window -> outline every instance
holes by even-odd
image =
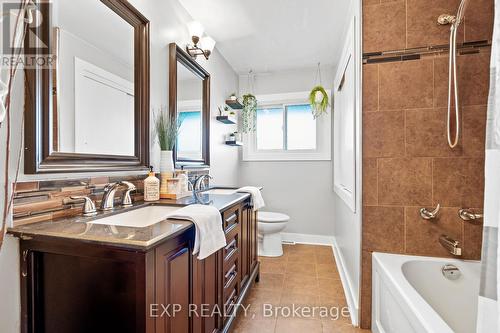
[[[259,103],[257,114],[256,131],[244,136],[243,160],[330,160],[330,114],[317,120],[313,117],[310,105],[306,102],[308,92],[287,94],[260,96],[256,96]]]
[[[178,137],[177,140],[177,157],[179,160],[188,159],[201,159],[202,154],[201,119],[201,111],[183,111],[179,113],[179,120],[180,124]]]

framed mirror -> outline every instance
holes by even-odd
[[[52,60],[48,66],[26,67],[27,91],[25,105],[25,173],[146,170],[149,165],[149,21],[126,0],[78,0],[49,2],[36,0],[39,12],[26,35],[25,50],[37,44],[46,46]],[[41,56],[43,48],[35,47],[34,53]]]
[[[201,165],[210,166],[210,76],[208,72],[175,43],[170,43],[169,48],[169,111],[178,121],[180,127],[178,137],[174,151],[174,161],[177,167],[188,165]]]

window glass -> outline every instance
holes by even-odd
[[[310,105],[307,104],[303,105],[299,105],[287,106],[287,150],[312,150],[316,149],[316,121],[312,114]]]
[[[201,111],[184,111],[179,113],[179,120],[181,124],[179,130],[179,134],[177,140],[177,159],[193,159],[202,160],[202,140],[201,133],[202,135],[201,122]]]
[[[256,131],[257,141],[257,150],[265,150],[284,149],[283,134],[283,123],[284,119],[283,114],[283,109],[280,107],[271,107],[267,108],[262,108],[257,110],[257,127]]]

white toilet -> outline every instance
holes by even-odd
[[[264,212],[258,211],[257,215],[259,240],[258,243],[258,256],[275,257],[283,256],[281,233],[286,227],[290,217],[284,214],[272,212]]]

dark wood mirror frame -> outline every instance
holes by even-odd
[[[199,165],[210,166],[210,74],[199,64],[194,60],[181,48],[176,43],[171,43],[169,46],[169,111],[172,116],[177,117],[177,72],[178,62],[183,65],[195,75],[201,79],[203,83],[202,88],[202,160],[177,160],[176,148],[173,153],[176,166],[180,164]]]
[[[149,156],[150,138],[149,127],[150,109],[149,105],[150,95],[149,81],[150,65],[149,21],[126,0],[93,0],[100,1],[107,6],[134,27],[134,47],[135,133],[135,156],[104,155],[54,152],[50,144],[51,140],[50,115],[54,97],[57,93],[52,80],[53,70],[47,68],[25,69],[25,129],[24,170],[25,174],[46,173],[104,171],[145,170],[149,167]],[[41,39],[51,50],[52,14],[49,6],[45,0],[34,0],[42,15],[36,15],[35,21],[30,28],[33,34],[27,33],[25,40],[25,50],[32,50],[29,45],[37,45]],[[41,55],[41,51],[34,51],[29,54]]]

